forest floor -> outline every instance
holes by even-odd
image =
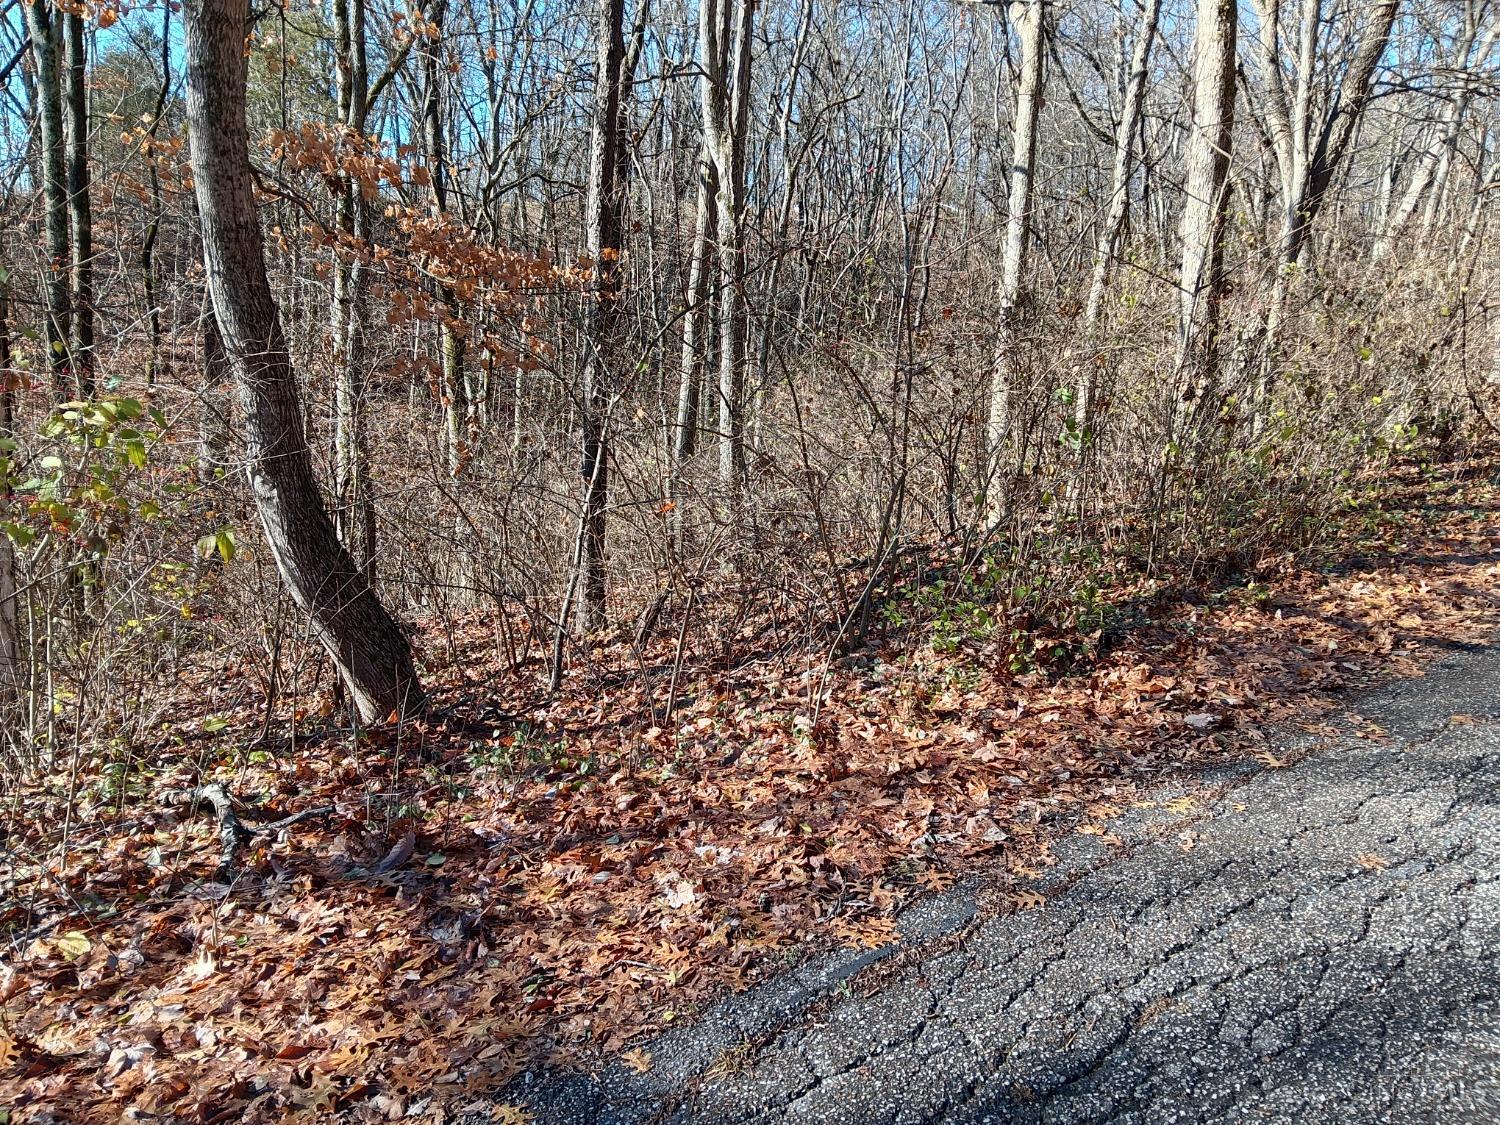
[[[539,1125],[925,1125],[1144,1125],[1157,1122],[1353,1125],[1500,1121],[1500,647],[1447,655],[1423,676],[1359,698],[1354,711],[1365,720],[1329,742],[1293,737],[1279,750],[1292,760],[1280,768],[1225,766],[1163,788],[1108,823],[1115,844],[1084,835],[1053,846],[1056,864],[1032,885],[1046,904],[1026,912],[1005,911],[979,879],[923,901],[901,915],[902,941],[870,953],[830,953],[716,1006],[694,1025],[640,1047],[652,1066],[542,1071],[514,1084],[502,1105],[523,1105]],[[1370,721],[1386,736],[1368,738]]]
[[[603,650],[551,700],[537,697],[538,669],[509,672],[489,623],[430,636],[428,674],[438,704],[430,720],[354,733],[334,728],[330,701],[304,701],[284,717],[297,738],[260,741],[265,716],[246,704],[246,669],[202,664],[185,673],[160,745],[79,760],[10,800],[0,921],[10,935],[0,985],[0,1100],[14,1121],[194,1120],[453,1119],[474,1112],[517,1123],[531,1117],[523,1099],[501,1104],[527,1075],[602,1062],[648,1077],[659,1066],[651,1045],[724,997],[748,992],[829,949],[888,950],[903,907],[983,875],[983,915],[1048,925],[1047,883],[1079,840],[1106,851],[1130,851],[1129,817],[1174,784],[1234,765],[1292,777],[1291,730],[1308,759],[1352,743],[1390,749],[1380,719],[1345,715],[1348,690],[1381,678],[1413,676],[1453,646],[1483,645],[1500,625],[1500,494],[1494,461],[1398,476],[1314,564],[1287,559],[1238,584],[1177,587],[1087,662],[1062,675],[994,667],[961,644],[944,652],[900,637],[829,665],[822,650],[724,667],[688,660],[666,724],[663,680],[597,671],[630,663]],[[170,796],[214,781],[224,786],[254,834],[226,866],[212,818]],[[1198,829],[1186,823],[1170,845],[1189,860],[1199,852]],[[1361,871],[1396,862],[1372,844]],[[671,638],[647,662],[671,665]],[[1184,787],[1176,812],[1198,807]]]

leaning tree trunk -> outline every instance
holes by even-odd
[[[1234,113],[1237,15],[1235,0],[1199,0],[1193,63],[1193,110],[1186,154],[1185,203],[1181,226],[1182,248],[1180,284],[1178,379],[1188,381],[1192,413],[1201,421],[1217,385],[1219,313],[1224,289],[1222,255]]]
[[[998,520],[1004,495],[996,480],[1004,464],[1012,426],[1012,399],[1019,376],[1019,358],[1015,335],[1023,304],[1023,288],[1029,250],[1034,171],[1042,93],[1045,53],[1043,0],[1016,0],[1010,7],[1010,18],[1019,31],[1021,52],[1013,127],[1007,217],[1002,255],[999,316],[996,329],[986,436],[987,469],[985,483],[989,521]]]
[[[46,236],[45,335],[53,395],[60,401],[68,396],[70,323],[69,306],[69,240],[68,191],[58,45],[51,4],[46,0],[25,0],[25,12],[35,70],[35,91]]]
[[[183,6],[187,87],[186,110],[191,158],[210,296],[243,406],[246,471],[268,544],[294,601],[309,615],[314,630],[338,667],[364,722],[414,714],[424,703],[407,639],[373,594],[363,574],[339,540],[317,488],[302,422],[298,391],[279,317],[268,281],[249,161],[245,103],[247,64],[244,48],[249,0],[188,0]]]

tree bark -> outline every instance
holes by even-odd
[[[1021,51],[1013,122],[1007,215],[1002,253],[999,313],[994,349],[986,437],[987,460],[986,487],[988,515],[992,523],[1001,515],[1003,489],[996,487],[1007,456],[1012,419],[1012,396],[1019,380],[1020,364],[1015,337],[1025,298],[1024,279],[1028,258],[1038,130],[1043,89],[1046,20],[1043,0],[1016,0],[1009,6],[1010,17],[1019,34]]]
[[[36,99],[46,236],[45,338],[53,395],[60,401],[68,397],[70,375],[69,236],[68,190],[57,29],[48,0],[25,0],[25,13],[35,70],[34,90]]]
[[[1181,225],[1182,250],[1180,274],[1179,345],[1177,364],[1180,382],[1185,378],[1194,413],[1201,419],[1217,383],[1219,316],[1225,281],[1222,268],[1224,223],[1227,210],[1228,178],[1234,118],[1237,15],[1235,0],[1197,0],[1198,19],[1194,42],[1192,123],[1186,148],[1185,204]]]
[[[331,320],[335,369],[335,432],[334,487],[336,522],[341,538],[372,584],[376,579],[376,529],[370,481],[366,412],[367,366],[366,348],[368,288],[364,256],[368,252],[372,226],[371,209],[362,187],[346,172],[339,175],[336,218],[341,242],[335,247]],[[334,5],[337,88],[340,120],[346,145],[364,142],[369,95],[364,0],[336,0]]]
[[[754,0],[700,0],[699,41],[704,148],[713,165],[716,194],[716,226],[719,360],[718,381],[719,476],[721,484],[733,490],[744,474],[744,445],[741,404],[747,321],[743,281],[745,264],[743,221],[750,76],[750,57]]]
[[[1084,371],[1080,379],[1075,402],[1075,421],[1080,431],[1085,432],[1093,425],[1098,369],[1095,359],[1095,338],[1112,267],[1119,254],[1129,210],[1130,183],[1134,170],[1134,138],[1140,127],[1150,56],[1157,30],[1160,0],[1146,0],[1137,30],[1119,119],[1117,123],[1108,210],[1096,241],[1092,275],[1084,310],[1083,325],[1085,341]]]
[[[611,369],[618,347],[620,264],[625,204],[622,124],[624,92],[624,0],[597,0],[596,33],[597,51],[591,133],[591,151],[586,220],[588,253],[593,262],[584,307],[585,351],[581,381],[581,475],[583,483],[583,525],[579,555],[583,594],[578,603],[578,628],[584,633],[606,622],[605,542],[609,460],[607,427]]]
[[[246,472],[267,541],[292,598],[305,613],[347,684],[362,721],[416,714],[425,702],[405,636],[374,595],[364,575],[340,541],[319,494],[303,427],[298,391],[278,313],[268,281],[250,171],[245,110],[248,0],[190,0],[183,4],[189,142],[209,290],[222,339],[238,387],[244,419]]]
[[[81,14],[70,12],[64,16],[66,73],[68,214],[71,237],[71,326],[70,361],[79,399],[91,400],[95,393],[92,218],[89,158],[89,123],[84,22]]]

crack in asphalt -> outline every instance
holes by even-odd
[[[1386,729],[1385,742],[1351,735],[1320,744],[1281,740],[1297,757],[1279,770],[1229,766],[1163,791],[1156,805],[1189,793],[1197,803],[1188,815],[1160,808],[1127,810],[1109,828],[1123,843],[1113,850],[1090,836],[1068,841],[1059,865],[1036,883],[1048,898],[1042,909],[1000,915],[986,908],[986,886],[974,880],[913,906],[901,917],[902,944],[881,950],[833,952],[712,1008],[696,1023],[647,1043],[655,1065],[643,1075],[615,1062],[592,1074],[547,1069],[523,1076],[498,1101],[525,1104],[539,1125],[916,1125],[927,1122],[1077,1125],[1236,1122],[1337,1125],[1500,1122],[1500,691],[1500,648],[1456,652],[1419,679],[1393,684],[1357,703],[1358,713]],[[1196,834],[1186,850],[1178,835],[1189,827]]]

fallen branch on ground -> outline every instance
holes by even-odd
[[[164,795],[161,802],[167,807],[186,808],[190,813],[206,805],[213,809],[218,825],[220,840],[220,863],[215,875],[219,881],[228,882],[233,879],[235,860],[240,848],[255,837],[272,835],[311,817],[328,815],[334,811],[332,805],[304,810],[290,816],[262,824],[246,825],[236,811],[237,801],[221,783],[210,783],[188,789],[174,790]]]

